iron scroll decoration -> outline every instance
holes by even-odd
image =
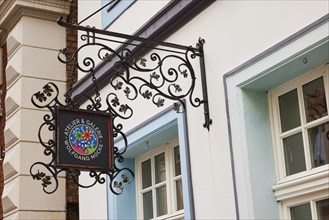
[[[163,42],[153,41],[148,39],[66,23],[59,17],[58,24],[62,26],[85,32],[79,36],[84,43],[73,53],[68,53],[66,49],[60,50],[58,57],[60,62],[71,65],[83,72],[91,74],[95,92],[95,97],[84,94],[78,94],[72,97],[72,84],[65,95],[64,104],[59,101],[59,89],[55,83],[50,82],[45,85],[42,90],[32,95],[31,101],[35,107],[48,109],[50,113],[44,115],[43,122],[40,126],[38,134],[39,141],[44,149],[44,155],[50,157],[50,162],[35,162],[29,170],[33,178],[42,182],[44,192],[50,194],[55,192],[59,186],[59,173],[66,173],[66,178],[71,179],[82,188],[89,188],[98,183],[102,184],[106,183],[106,176],[108,177],[110,190],[115,194],[120,195],[123,191],[125,183],[129,183],[135,178],[132,170],[122,166],[124,159],[123,155],[128,147],[127,137],[123,131],[123,125],[119,122],[133,117],[133,108],[121,99],[125,98],[126,102],[133,101],[140,97],[150,101],[158,107],[164,106],[166,100],[172,100],[174,104],[174,110],[181,112],[185,111],[186,107],[184,99],[188,100],[192,107],[198,107],[203,105],[205,121],[203,126],[208,129],[212,121],[209,115],[203,48],[204,40],[200,39],[195,47],[185,46]],[[85,185],[76,180],[80,175],[82,169],[74,167],[62,167],[57,165],[56,157],[58,158],[56,133],[58,112],[61,108],[69,110],[105,114],[110,116],[113,138],[123,138],[124,147],[113,146],[113,164],[107,169],[87,169],[92,181]],[[108,86],[112,87],[114,91],[105,95],[106,99],[102,102],[101,95],[98,88],[95,70],[97,61],[90,57],[81,58],[81,51],[89,47],[98,47],[97,57],[100,61],[113,63]],[[202,99],[193,97],[197,78],[192,61],[199,57],[202,92]],[[153,51],[161,51],[150,53],[149,58],[135,57],[132,48],[137,47],[149,48]],[[113,42],[122,43],[126,46],[118,51],[108,45]],[[47,130],[56,135],[44,141],[44,134]],[[83,97],[87,106],[83,110],[77,100]],[[118,41],[118,37],[127,41],[122,42]],[[83,62],[78,62],[78,53],[80,58]],[[185,81],[183,87],[179,82]],[[168,67],[169,62],[172,66]],[[123,95],[119,96],[120,91]]]

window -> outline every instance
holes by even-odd
[[[328,191],[327,193],[321,192],[313,194],[310,196],[298,197],[294,199],[289,200],[285,202],[283,202],[284,206],[288,207],[285,211],[286,216],[289,216],[290,219],[295,220],[306,220],[315,219],[320,220],[329,219],[329,198],[324,196],[328,196]]]
[[[154,218],[161,219],[184,219],[184,214],[183,210],[184,206],[183,202],[182,183],[180,156],[180,151],[177,139],[156,149],[136,159],[137,175],[136,174],[138,217],[142,219],[150,219]]]
[[[190,172],[188,146],[186,132],[186,124],[184,114],[178,114],[170,107],[132,130],[128,133],[127,138],[129,144],[127,150],[124,155],[125,159],[122,165],[134,171],[135,179],[130,184],[126,184],[123,193],[119,196],[112,193],[108,193],[108,219],[145,219],[149,218],[164,219],[195,219],[193,200],[192,182]],[[125,144],[125,140],[121,138],[115,141],[115,145],[119,148]],[[143,202],[145,210],[145,216],[143,213]],[[120,175],[117,180],[121,180]]]
[[[136,1],[134,0],[102,0],[102,6],[107,5],[105,4],[111,3],[103,10],[102,11],[102,27],[105,29],[109,26],[126,10]]]
[[[290,207],[290,213],[291,219],[306,219],[304,220],[311,219],[328,219],[329,217],[329,212],[326,210],[329,210],[329,198],[317,201],[311,201],[304,204],[301,204],[296,206]],[[315,210],[313,213],[311,207],[311,206],[315,206]]]
[[[275,136],[275,149],[278,155],[279,179],[290,178],[294,175],[300,177],[301,173],[306,173],[316,168],[328,170],[328,166],[322,167],[329,164],[329,132],[328,99],[328,64],[326,66],[311,72],[278,88],[271,91],[271,95]]]
[[[279,199],[282,205],[282,218],[294,220],[301,219],[328,219],[329,215],[329,191],[326,183],[329,183],[329,117],[328,113],[329,81],[329,65],[327,64],[272,90],[268,95],[271,101],[272,121],[274,133],[274,150],[277,156],[276,160],[276,164],[278,171],[277,185],[273,187],[277,195],[284,194],[285,198]]]

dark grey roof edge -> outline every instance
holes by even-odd
[[[215,1],[213,0],[202,1],[198,0],[193,0],[189,1],[173,1],[151,19],[133,35],[154,40],[162,41],[168,37],[193,18],[207,7]],[[104,62],[97,66],[94,72],[98,89],[104,88],[109,82],[111,78],[111,69],[113,65],[117,60],[113,58],[112,62]],[[71,91],[73,98],[79,94],[84,94],[90,96],[94,94],[95,92],[91,74],[88,74],[77,82],[73,87]],[[128,46],[129,48],[135,56],[140,55],[147,52],[149,49],[144,48],[140,47]],[[85,101],[82,95],[75,99],[76,103],[81,103]],[[196,41],[199,36],[196,36]],[[120,51],[122,48],[117,49]]]

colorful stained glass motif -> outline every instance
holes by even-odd
[[[83,124],[79,124],[72,129],[69,136],[69,142],[73,149],[79,154],[84,156],[93,154],[97,149],[99,142],[98,136],[97,135],[93,128],[87,125]]]

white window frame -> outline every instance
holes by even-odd
[[[327,64],[309,72],[285,84],[274,89],[269,92],[270,106],[270,114],[273,130],[273,144],[274,148],[277,173],[278,173],[277,179],[278,183],[282,183],[307,176],[324,171],[328,171],[329,165],[319,166],[321,167],[312,168],[312,167],[309,155],[310,155],[310,150],[307,144],[304,145],[305,158],[306,166],[306,170],[292,175],[286,176],[285,162],[284,158],[283,145],[281,139],[285,137],[301,131],[304,133],[311,127],[322,124],[329,121],[329,114],[311,122],[306,123],[304,107],[302,106],[304,102],[303,102],[301,93],[302,85],[303,85],[322,76],[323,76],[326,95],[326,101],[328,106],[329,100],[329,65]],[[299,95],[299,104],[301,118],[301,126],[295,128],[281,134],[281,124],[279,116],[279,110],[278,97],[296,88],[297,88]],[[308,143],[308,135],[304,135],[304,143]]]
[[[137,218],[140,219],[144,219],[143,214],[143,200],[142,193],[146,191],[152,190],[153,200],[153,219],[184,219],[184,209],[176,211],[177,207],[176,196],[176,191],[175,182],[178,180],[182,180],[182,175],[174,176],[174,148],[180,145],[177,138],[165,144],[135,159],[136,175],[136,196]],[[157,210],[156,209],[156,189],[166,184],[167,194],[167,208],[168,214],[156,217]],[[165,182],[155,184],[154,157],[162,153],[165,153],[166,178]],[[146,189],[142,189],[142,178],[141,163],[151,158],[152,185]]]
[[[291,220],[290,208],[293,207],[304,204],[309,203],[310,203],[311,207],[312,217],[314,219],[318,219],[317,217],[316,202],[321,200],[328,199],[329,197],[329,191],[327,190],[323,190],[309,195],[298,197],[284,201],[282,201],[281,206],[281,219]]]
[[[307,132],[307,129],[327,122],[329,121],[329,114],[313,121],[306,123],[305,113],[305,109],[303,105],[302,86],[303,85],[322,76],[324,81],[326,100],[328,107],[329,99],[329,63],[313,70],[270,91],[268,96],[270,101],[269,100],[270,117],[273,130],[272,134],[273,140],[273,148],[275,159],[277,178],[277,184],[273,187],[277,200],[281,201],[280,206],[280,214],[282,219],[290,219],[290,207],[296,206],[304,203],[311,202],[312,216],[315,211],[315,201],[323,199],[329,198],[329,192],[328,188],[329,184],[329,164],[323,165],[318,167],[312,168],[312,163],[310,157],[310,149],[308,144],[304,144],[304,149],[306,166],[306,170],[298,173],[287,176],[285,168],[285,162],[282,138],[289,135],[302,131],[304,133],[303,138],[303,143],[309,143]],[[282,133],[281,132],[281,122],[279,114],[279,108],[278,97],[296,88],[298,91],[299,105],[301,120],[301,126]]]

